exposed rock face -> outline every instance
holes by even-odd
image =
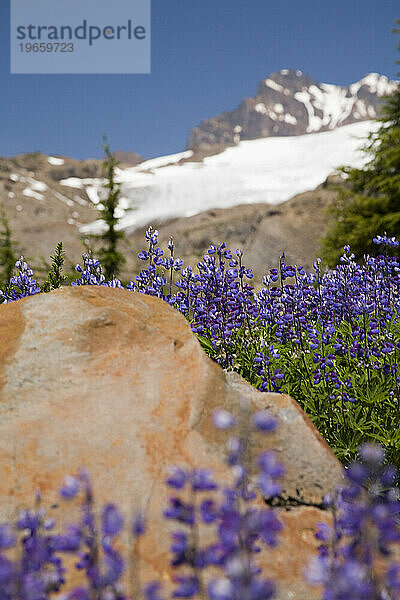
[[[139,154],[134,152],[121,151],[117,151],[113,153],[116,159],[124,166],[135,166],[142,162],[143,158]]]
[[[323,131],[358,121],[373,119],[377,116],[382,102],[381,96],[394,92],[396,83],[390,81],[384,76],[374,73],[369,74],[359,81],[346,87],[316,82],[300,71],[284,69],[271,75],[260,83],[255,96],[244,99],[237,109],[222,114],[204,121],[190,132],[187,146],[200,155],[204,149],[211,155],[213,146],[218,148],[222,145],[231,146],[242,140],[249,140],[272,136],[286,136],[299,135],[310,132]]]
[[[51,157],[39,152],[19,154],[11,158],[1,158],[1,165],[3,169],[7,168],[8,172],[12,173],[16,169],[20,169],[32,172],[32,177],[39,173],[41,177],[46,177],[58,182],[61,179],[69,177],[89,178],[90,177],[101,177],[103,172],[102,163],[102,159],[93,159],[79,160],[67,157]]]
[[[24,255],[36,269],[43,266],[42,258],[48,260],[49,254],[59,241],[63,241],[68,256],[76,264],[82,252],[82,244],[79,234],[79,226],[96,218],[97,212],[84,189],[62,186],[58,181],[66,177],[79,177],[100,176],[102,167],[101,161],[90,160],[82,161],[58,157],[51,157],[38,153],[17,156],[10,159],[0,158],[0,203],[4,206],[16,244],[15,253]]]
[[[143,580],[155,577],[168,584],[172,574],[167,555],[170,526],[160,520],[160,514],[166,503],[165,476],[169,465],[212,467],[223,479],[227,474],[223,460],[226,434],[213,428],[210,417],[215,407],[223,407],[238,415],[245,408],[251,412],[267,407],[279,418],[280,426],[273,436],[254,439],[254,452],[269,447],[276,448],[287,469],[282,507],[277,509],[285,526],[279,547],[262,553],[260,559],[266,571],[278,584],[278,600],[309,600],[319,595],[303,581],[302,570],[316,547],[313,531],[317,522],[328,517],[319,507],[322,497],[341,481],[341,467],[310,421],[291,398],[283,395],[258,393],[238,376],[225,373],[204,354],[184,318],[160,300],[122,290],[97,287],[76,287],[39,295],[0,307],[0,468],[0,520],[14,513],[15,508],[28,505],[35,489],[41,488],[45,503],[55,502],[55,490],[66,474],[85,466],[91,474],[98,502],[116,501],[128,517],[134,506],[146,508],[150,519],[149,530],[139,549],[143,564]]]

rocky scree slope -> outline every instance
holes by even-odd
[[[48,260],[49,254],[59,241],[63,241],[71,265],[75,265],[80,258],[83,250],[82,239],[86,239],[78,232],[81,226],[91,222],[97,218],[97,211],[91,195],[90,182],[103,177],[103,160],[99,159],[76,160],[72,158],[50,156],[37,152],[17,155],[11,158],[0,158],[0,205],[4,207],[16,243],[16,253],[25,255],[40,272],[44,260]],[[135,153],[116,152],[116,156],[123,167],[133,166],[143,159]],[[88,183],[84,188],[72,188],[61,184],[63,179],[75,178]]]

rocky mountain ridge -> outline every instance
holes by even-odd
[[[255,96],[244,99],[236,109],[205,120],[190,132],[187,147],[200,156],[219,152],[225,147],[235,145],[244,140],[250,140],[272,136],[293,136],[307,133],[331,130],[343,125],[375,118],[379,112],[383,97],[392,93],[397,86],[397,82],[391,81],[385,76],[377,73],[371,73],[349,86],[340,86],[332,84],[318,83],[300,70],[282,69],[261,81]]]

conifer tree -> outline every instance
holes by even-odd
[[[47,279],[41,287],[42,291],[47,292],[58,288],[68,279],[63,273],[63,268],[65,257],[65,253],[63,247],[63,243],[59,242],[55,249],[54,255],[51,255],[50,257],[52,261],[49,273]]]
[[[346,167],[340,169],[347,177],[346,185],[339,193],[338,204],[330,210],[330,223],[327,234],[323,242],[323,256],[330,266],[336,265],[343,251],[343,246],[349,244],[357,259],[366,254],[375,255],[380,249],[372,241],[376,234],[382,235],[386,232],[388,236],[400,236],[400,84],[392,95],[387,97],[377,120],[380,124],[376,132],[370,133],[366,146],[362,149],[371,157],[362,169]],[[398,20],[394,32],[400,35],[400,20]]]
[[[108,191],[106,199],[102,201],[103,208],[99,209],[101,214],[101,218],[105,225],[105,230],[99,237],[103,243],[99,251],[99,258],[107,281],[118,275],[122,265],[127,261],[122,253],[118,251],[118,242],[125,238],[125,234],[117,229],[118,219],[116,215],[120,194],[120,184],[117,183],[115,177],[115,170],[119,163],[111,151],[106,136],[103,137],[103,147],[105,154],[104,166],[105,176],[107,182],[105,186]]]
[[[0,284],[6,285],[12,276],[17,258],[14,251],[14,243],[10,226],[5,212],[4,207],[0,207],[0,226],[1,224],[0,233]]]

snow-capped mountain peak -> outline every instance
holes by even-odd
[[[378,126],[373,120],[379,112],[383,96],[392,92],[398,84],[379,74],[371,73],[349,86],[340,86],[329,83],[317,83],[300,70],[283,69],[261,80],[255,96],[244,100],[237,109],[205,121],[192,131],[186,151],[145,161],[132,168],[119,170],[117,175],[121,184],[122,198],[119,206],[120,226],[124,229],[134,229],[152,221],[192,215],[213,208],[226,208],[241,204],[267,203],[278,204],[301,192],[314,188],[340,165],[362,167],[367,157],[359,149],[368,134]],[[71,177],[60,181],[61,185],[85,190],[89,199],[96,204],[103,201],[104,180],[80,180]],[[103,224],[99,221],[81,227],[81,233],[99,232]]]
[[[392,93],[399,84],[378,73],[369,73],[358,81],[347,86],[341,86],[328,83],[318,83],[299,70],[283,69],[262,80],[254,97],[244,99],[237,109],[206,120],[191,131],[187,148],[200,150],[204,153],[212,153],[224,147],[235,145],[240,141],[275,136],[289,136],[335,129],[340,126],[376,118],[379,112],[383,97]]]

